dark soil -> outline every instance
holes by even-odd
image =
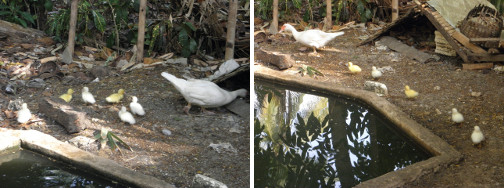
[[[250,147],[249,142],[249,119],[240,117],[222,108],[210,110],[217,114],[209,115],[201,113],[199,107],[194,106],[190,111],[192,115],[186,115],[181,109],[187,104],[179,92],[165,79],[161,76],[161,72],[168,72],[180,77],[182,67],[180,65],[169,67],[158,66],[150,69],[138,69],[128,73],[118,73],[114,71],[112,75],[95,83],[71,85],[65,84],[55,77],[46,79],[46,87],[41,89],[23,87],[18,89],[17,95],[7,94],[3,91],[0,95],[1,110],[5,111],[10,100],[22,99],[27,103],[29,108],[34,115],[31,123],[26,126],[19,125],[14,118],[8,119],[3,112],[0,115],[4,120],[0,127],[15,129],[34,129],[53,136],[62,141],[66,141],[77,136],[84,136],[90,138],[103,127],[108,128],[133,148],[133,152],[121,147],[122,154],[112,150],[107,146],[98,150],[98,142],[80,148],[100,156],[111,159],[122,165],[139,172],[156,177],[179,187],[190,187],[195,174],[201,174],[216,179],[231,187],[245,187],[249,186]],[[93,126],[77,134],[68,134],[62,126],[39,113],[38,104],[41,98],[45,96],[58,96],[66,92],[68,88],[73,88],[75,92],[70,104],[81,107],[92,120]],[[146,111],[146,115],[142,117],[136,116],[137,124],[131,125],[121,122],[118,116],[118,112],[123,105],[128,107],[132,96],[136,96]],[[105,98],[122,87],[126,92],[121,103],[114,105],[106,103]],[[81,89],[86,85],[98,101],[93,105],[84,105],[81,98]],[[216,144],[228,142],[232,145],[237,151],[224,151],[220,153],[208,146],[212,143]],[[240,87],[248,89],[249,83],[242,82]],[[164,129],[171,131],[169,136],[162,133]]]
[[[416,121],[430,130],[451,145],[463,155],[463,159],[457,163],[441,169],[437,172],[427,175],[408,185],[410,187],[504,187],[504,74],[499,74],[492,70],[462,70],[462,60],[458,58],[451,58],[444,56],[438,61],[432,61],[424,64],[407,58],[400,54],[389,50],[380,51],[372,44],[355,47],[360,42],[359,37],[371,34],[375,31],[364,30],[357,28],[345,30],[344,35],[329,43],[324,50],[318,50],[318,56],[312,55],[310,47],[304,52],[300,51],[302,44],[296,43],[291,36],[284,37],[280,34],[267,37],[270,39],[255,45],[266,50],[290,54],[297,62],[291,69],[283,70],[293,74],[297,74],[298,69],[302,64],[310,66],[323,73],[324,77],[315,77],[314,81],[323,82],[330,85],[364,89],[364,82],[371,79],[371,66],[381,67],[390,66],[394,71],[385,73],[378,81],[387,85],[390,95],[385,98],[411,116]],[[487,138],[483,146],[480,150],[472,144],[470,137],[475,125],[481,128]],[[454,125],[451,121],[451,108],[456,108],[465,116],[465,122],[460,126]],[[421,94],[414,100],[406,100],[404,92],[405,84]],[[356,75],[350,74],[346,65],[349,61],[361,67],[363,71]],[[482,92],[481,96],[472,96],[470,92]],[[266,65],[256,62],[260,66],[267,66],[276,69],[273,65]]]

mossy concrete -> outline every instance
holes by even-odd
[[[157,178],[139,173],[124,167],[111,160],[91,154],[67,143],[62,142],[51,136],[34,130],[12,130],[0,128],[0,152],[4,150],[9,150],[17,147],[36,152],[41,154],[67,163],[83,171],[96,174],[103,177],[128,185],[135,187],[149,187],[158,188],[162,187],[167,188],[176,187]]]
[[[408,166],[400,170],[390,172],[376,178],[360,183],[355,187],[401,187],[408,183],[413,182],[422,176],[428,174],[433,173],[448,165],[462,160],[462,155],[446,142],[434,134],[429,130],[410,118],[407,114],[402,111],[397,107],[388,101],[372,92],[356,89],[329,85],[325,82],[308,77],[300,77],[299,74],[291,71],[279,71],[260,66],[254,66],[254,80],[265,80],[283,85],[307,88],[315,90],[319,92],[340,96],[347,96],[364,102],[381,113],[409,137],[434,156],[431,158]]]

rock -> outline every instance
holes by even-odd
[[[74,145],[79,148],[87,150],[94,148],[98,149],[97,145],[98,146],[97,144],[93,145],[94,144],[96,140],[94,139],[83,136],[77,136],[69,140],[68,141],[68,142]]]
[[[264,49],[260,49],[255,51],[255,56],[256,60],[259,60],[265,63],[271,64],[276,66],[281,70],[287,69],[291,67],[292,67],[295,62],[289,54],[282,54],[277,52],[273,52],[262,50]]]
[[[250,116],[250,111],[249,104],[242,99],[238,98],[233,101],[225,106],[225,108],[238,115],[244,118],[248,119]]]
[[[471,96],[476,97],[480,97],[482,93],[480,92],[471,92]]]
[[[17,100],[13,100],[9,101],[9,103],[7,107],[8,110],[12,111],[16,111],[20,110],[22,105],[25,102],[21,99],[15,99]]]
[[[226,142],[224,143],[214,144],[212,143],[208,146],[210,147],[219,153],[224,152],[222,151],[227,151],[235,153],[237,153],[237,151],[230,143]]]
[[[90,117],[87,116],[86,113],[76,108],[71,104],[66,102],[59,98],[55,97],[46,97],[41,99],[39,103],[39,112],[43,113],[48,117],[54,120],[66,128],[69,133],[77,133],[83,130],[91,125]]]
[[[45,81],[43,79],[39,78],[35,78],[35,79],[29,81],[27,85],[27,87],[32,88],[44,88],[45,86]]]
[[[238,134],[242,133],[241,129],[241,125],[240,127],[239,123],[235,123],[231,129],[230,128],[229,132],[234,133],[238,133]]]
[[[187,66],[188,62],[187,63],[187,58],[178,58],[176,59],[169,59],[164,62],[174,64],[180,64],[184,66]]]
[[[434,89],[435,91],[439,91],[441,89],[440,86],[435,86]]]
[[[371,81],[366,81],[364,85],[364,89],[366,90],[375,92],[378,96],[384,96],[388,95],[388,90],[385,84],[379,82]]]
[[[163,134],[167,136],[171,136],[172,134],[172,132],[171,131],[167,129],[163,129],[162,132]]]
[[[110,75],[111,72],[109,68],[108,67],[100,66],[94,66],[90,71],[91,75],[95,78],[103,78]]]
[[[190,187],[195,188],[228,188],[226,187],[228,186],[223,183],[214,179],[200,174],[196,174],[193,180],[193,185]]]

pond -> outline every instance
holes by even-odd
[[[117,187],[126,187],[116,182],[108,181],[93,175],[86,174],[79,170],[58,162],[34,152],[27,150],[16,150],[15,152],[3,153],[0,154],[0,181],[3,187],[104,187],[108,188]]]
[[[254,110],[255,114],[254,127],[254,163],[254,181],[256,187],[350,187],[392,171],[396,171],[414,163],[428,159],[431,155],[413,142],[381,114],[364,103],[340,96],[331,96],[322,92],[308,91],[298,88],[288,88],[263,81],[255,80]]]

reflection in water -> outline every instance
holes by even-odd
[[[255,82],[255,133],[254,143],[255,159],[255,187],[351,187],[359,183],[405,167],[416,162],[424,160],[431,156],[396,131],[387,120],[383,118],[375,111],[362,104],[341,98],[318,96],[302,92],[288,90],[269,84]]]
[[[88,174],[84,174],[81,169],[74,169],[53,161],[39,154],[25,150],[21,150],[14,153],[4,154],[0,155],[0,177],[1,187],[103,187],[107,188],[116,187],[127,187],[118,183],[102,179],[96,176]]]

